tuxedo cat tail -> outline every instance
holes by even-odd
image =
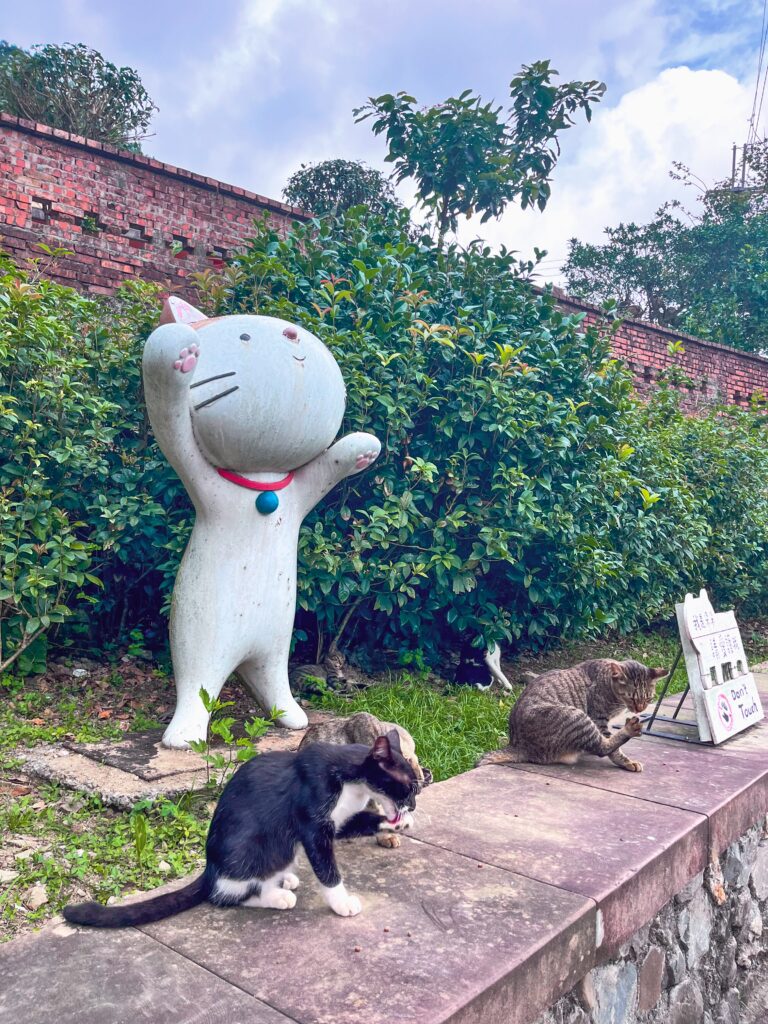
[[[141,902],[119,906],[107,906],[94,902],[69,905],[64,908],[63,913],[65,920],[72,924],[106,928],[128,927],[151,923],[183,912],[205,901],[206,897],[206,890],[203,883],[204,874],[190,884],[180,889]]]

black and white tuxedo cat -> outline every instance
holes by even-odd
[[[215,905],[290,909],[297,902],[293,891],[300,883],[293,870],[298,845],[302,845],[329,907],[340,916],[354,916],[362,910],[359,899],[346,891],[334,856],[334,839],[374,834],[383,829],[399,831],[409,827],[419,785],[412,767],[402,755],[396,730],[377,738],[373,746],[317,743],[296,752],[273,752],[258,756],[240,767],[225,787],[213,817],[206,844],[206,866],[203,874],[184,888],[137,903],[112,908],[92,902],[65,907],[64,918],[71,923],[103,927],[122,927],[154,922],[208,901]],[[364,810],[372,798],[385,810],[383,815]]]

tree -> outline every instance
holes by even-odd
[[[768,141],[754,144],[747,155],[748,171],[744,188],[729,181],[718,182],[712,189],[702,188],[700,214],[687,214],[679,202],[666,203],[648,225],[624,224],[604,230],[609,241],[599,246],[572,239],[563,271],[569,292],[596,303],[615,298],[620,314],[638,317],[748,351],[762,351],[768,348]],[[689,168],[677,163],[672,176],[690,185],[696,180]]]
[[[366,205],[373,214],[383,214],[397,207],[397,201],[390,182],[378,171],[358,161],[337,159],[327,160],[315,165],[302,165],[289,179],[283,191],[283,195],[287,202],[320,216],[342,213],[353,206]]]
[[[415,178],[419,202],[437,218],[440,245],[448,229],[455,232],[459,216],[480,213],[482,221],[501,215],[509,201],[518,200],[523,208],[530,206],[545,207],[550,194],[549,181],[559,155],[558,134],[572,125],[576,111],[583,109],[588,121],[591,117],[591,104],[599,101],[605,90],[604,83],[573,81],[557,87],[551,81],[558,73],[544,60],[523,68],[510,84],[511,106],[506,112],[467,90],[432,107],[417,109],[415,98],[403,92],[378,96],[354,112],[358,122],[374,117],[373,133],[386,135],[389,151],[386,160],[394,164],[396,181]]]
[[[147,137],[147,129],[156,107],[144,88],[136,71],[127,67],[118,68],[99,53],[82,44],[33,46],[29,52],[4,42],[0,46],[0,108],[7,113],[120,147],[138,149],[140,141]]]

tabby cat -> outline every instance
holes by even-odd
[[[312,664],[301,664],[289,670],[289,680],[293,694],[301,696],[308,696],[319,693],[318,680],[331,689],[340,689],[344,683],[348,682],[346,657],[334,646],[327,654],[320,663]]]
[[[637,715],[645,709],[654,697],[656,681],[668,674],[665,669],[648,667],[634,660],[621,661],[597,659],[581,663],[571,668],[551,670],[531,679],[509,715],[509,746],[486,756],[480,763],[526,762],[542,764],[555,763],[574,764],[582,752],[608,758],[619,767],[632,772],[642,771],[642,764],[626,756],[619,748],[631,738],[640,735],[643,726]],[[627,709],[636,713],[615,732],[607,726],[612,717]]]
[[[416,753],[414,740],[404,728],[394,723],[384,722],[367,712],[358,712],[346,717],[335,717],[310,726],[303,737],[299,751],[316,742],[340,744],[354,743],[372,745],[378,737],[396,731],[399,736],[401,753],[413,770],[419,790],[432,782],[432,774],[429,769],[419,763]],[[376,838],[378,845],[388,848],[398,848],[401,844],[399,834],[390,830],[384,830],[377,833]],[[368,809],[381,813],[382,808],[375,797],[368,805]]]
[[[399,734],[395,731],[377,738],[372,746],[317,743],[297,752],[267,752],[243,764],[227,783],[215,810],[206,843],[206,864],[203,874],[183,888],[128,905],[105,906],[92,902],[67,906],[62,913],[70,923],[111,928],[152,923],[207,901],[219,907],[237,906],[290,909],[297,903],[294,892],[300,881],[293,871],[297,848],[301,845],[319,882],[325,902],[339,916],[352,916],[361,912],[360,900],[345,889],[334,855],[334,839],[376,834],[383,829],[396,831],[410,827],[418,786],[413,770],[401,753]],[[373,797],[385,812],[377,815],[365,809]]]

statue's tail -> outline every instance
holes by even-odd
[[[88,902],[66,906],[63,911],[64,919],[73,924],[105,928],[117,928],[148,924],[171,916],[191,908],[205,901],[207,894],[203,874],[183,888],[156,896],[145,901],[117,906],[108,906],[93,902]]]

